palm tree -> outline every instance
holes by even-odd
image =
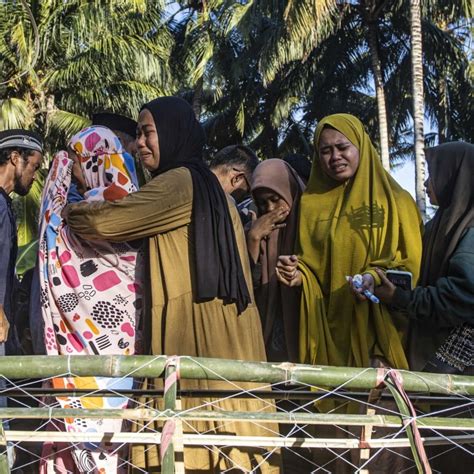
[[[365,16],[368,32],[368,43],[371,59],[376,93],[380,144],[381,160],[384,167],[388,172],[390,170],[389,147],[389,140],[388,123],[382,66],[380,59],[378,33],[378,22],[380,14],[387,3],[385,0],[380,1],[374,0],[369,0],[365,2]]]
[[[93,1],[72,0],[67,2],[59,0],[0,3],[0,128],[36,128],[45,138],[47,160],[52,152],[64,147],[68,137],[90,123],[89,117],[96,110],[111,110],[135,116],[141,104],[157,96],[169,93],[173,85],[166,66],[173,41],[163,20],[164,12],[160,3],[149,0]],[[28,196],[14,198],[19,220],[19,245],[31,248],[28,244],[35,240],[37,216],[42,187],[38,181]]]
[[[424,136],[424,105],[423,82],[422,32],[421,23],[421,9],[420,0],[410,0],[410,29],[411,33],[410,37],[411,51],[412,77],[413,103],[413,117],[415,136],[415,187],[416,201],[423,219],[426,217],[426,198],[424,184],[425,179]]]
[[[50,0],[40,2],[28,1],[30,12],[24,10],[18,2],[2,2],[0,9],[0,60],[3,84],[0,88],[2,127],[15,125],[38,128],[48,140],[48,144],[53,148],[68,136],[89,123],[89,115],[100,108],[117,111],[134,116],[143,102],[169,91],[171,83],[166,65],[172,44],[172,37],[162,23],[164,13],[158,2],[139,0],[110,1]]]

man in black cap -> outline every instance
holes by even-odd
[[[19,129],[0,131],[0,264],[0,355],[4,354],[5,348],[3,343],[7,340],[12,314],[12,300],[17,249],[16,221],[12,209],[12,201],[8,194],[14,192],[22,196],[28,193],[36,177],[36,173],[41,165],[43,149],[41,136],[33,132]]]
[[[132,156],[136,151],[135,140],[136,134],[137,122],[125,116],[118,114],[109,112],[93,113],[92,120],[92,124],[97,125],[104,126],[110,129],[117,135],[126,151]]]

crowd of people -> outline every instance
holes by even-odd
[[[378,153],[360,120],[348,114],[334,114],[319,121],[315,134],[313,163],[301,156],[260,159],[245,145],[230,145],[218,152],[207,164],[203,157],[205,134],[188,102],[176,97],[161,97],[142,106],[137,122],[114,114],[96,114],[92,125],[77,133],[53,158],[43,192],[40,215],[38,263],[31,278],[28,332],[35,355],[135,354],[168,355],[358,367],[388,367],[434,372],[473,375],[474,241],[474,146],[464,142],[447,143],[426,150],[429,177],[426,184],[431,202],[439,208],[425,230],[413,198],[383,169]],[[42,163],[42,138],[35,133],[23,130],[0,131],[0,343],[1,353],[15,353],[27,333],[18,327],[13,308],[16,250],[16,226],[9,193],[26,195]],[[81,443],[60,450],[53,444],[44,444],[41,472],[121,472],[127,469],[119,460],[128,457],[141,472],[158,472],[161,462],[158,445],[134,445],[128,454],[111,447]],[[283,472],[281,454],[260,448],[226,448],[220,452],[190,446],[183,451],[187,472],[223,472],[236,465],[249,472],[257,465],[261,472]],[[75,432],[162,429],[159,422],[126,426],[120,421],[68,419],[60,429]],[[54,388],[129,389],[139,383],[131,377],[123,379],[65,377],[53,379]],[[197,422],[193,424],[194,431],[270,437],[275,429],[262,424]],[[218,402],[206,397],[206,409],[257,412],[279,409],[275,404],[254,398],[230,398]],[[64,408],[126,408],[126,397],[61,397],[56,401]],[[181,381],[182,389],[229,389],[227,383],[215,381]],[[389,276],[396,271],[410,276],[411,286],[395,286]],[[201,406],[204,399],[182,398],[183,409]],[[140,381],[142,388],[161,388],[161,379]],[[163,406],[160,397],[142,401],[157,410]],[[144,172],[152,178],[142,185]],[[258,387],[248,382],[243,389]],[[323,403],[313,409],[327,410]]]

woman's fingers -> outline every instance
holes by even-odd
[[[382,285],[392,286],[393,284],[387,277],[385,273],[382,269],[378,268],[374,269],[380,278],[382,283]]]
[[[282,255],[278,257],[278,261],[277,265],[280,267],[285,267],[296,268],[298,263],[298,258],[294,255]]]
[[[366,297],[363,293],[363,288],[358,287],[354,285],[354,282],[352,277],[351,276],[347,276],[346,278],[350,288],[355,298],[360,301],[364,301],[368,299]]]
[[[290,282],[287,278],[283,276],[278,268],[275,269],[276,273],[277,279],[282,283],[288,286],[289,286]]]
[[[277,279],[282,283],[290,287],[299,286],[302,284],[302,277],[301,272],[296,269],[292,272],[290,276],[288,276],[278,268],[275,268]]]

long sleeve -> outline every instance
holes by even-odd
[[[118,201],[87,204],[82,203],[69,206],[69,212],[67,222],[71,230],[75,232],[84,238],[92,240],[128,241],[167,232],[185,225],[189,223],[191,219],[193,190],[190,172],[184,168],[177,168],[169,171],[155,178],[137,192],[129,195]]]
[[[10,266],[10,262],[12,247],[11,237],[12,233],[11,224],[7,206],[4,200],[0,196],[0,305],[4,306],[6,302],[7,290],[11,276]]]
[[[474,325],[474,228],[470,228],[461,241],[449,262],[447,276],[437,279],[435,286],[418,287],[411,291],[405,291],[398,289],[395,294],[394,305],[407,310],[410,317],[420,322],[425,322],[432,327],[440,328],[457,326],[467,322]]]

